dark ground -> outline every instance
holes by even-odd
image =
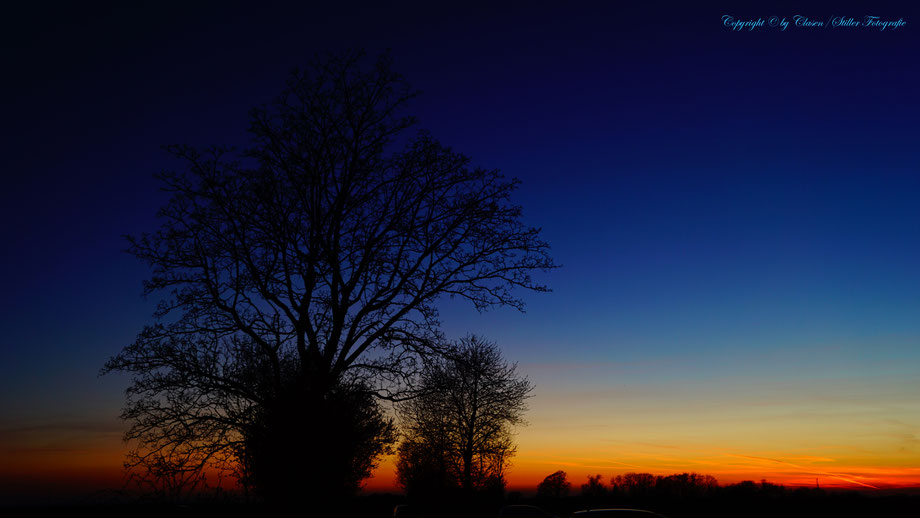
[[[761,518],[772,517],[794,518],[803,517],[864,518],[920,517],[920,496],[914,491],[896,491],[881,495],[851,491],[832,492],[810,489],[767,491],[753,491],[747,494],[722,490],[713,495],[681,498],[605,496],[594,498],[579,496],[560,499],[540,499],[509,492],[502,501],[482,502],[475,506],[464,502],[444,502],[423,508],[416,504],[409,504],[418,516],[453,518],[498,517],[502,506],[509,504],[535,505],[560,517],[566,517],[573,511],[595,508],[636,508],[654,511],[671,518],[711,517],[716,518],[741,517]],[[155,504],[131,503],[102,503],[60,506],[0,507],[0,516],[56,516],[204,518],[213,516],[222,518],[276,516],[359,517],[378,518],[391,517],[395,506],[407,503],[405,496],[390,494],[370,494],[347,503],[330,507],[307,502],[293,508],[277,509],[260,504],[228,501],[223,503]]]

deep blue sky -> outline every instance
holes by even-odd
[[[541,226],[563,268],[544,277],[554,293],[527,296],[528,314],[502,310],[482,316],[452,301],[444,305],[445,328],[451,335],[480,332],[505,344],[507,355],[525,365],[567,361],[640,362],[671,358],[734,369],[750,359],[745,352],[785,348],[820,357],[826,349],[844,355],[840,368],[850,372],[875,351],[896,370],[898,358],[914,357],[920,332],[920,203],[918,116],[920,18],[906,6],[874,7],[871,14],[909,22],[896,32],[861,29],[731,31],[720,23],[724,13],[740,19],[805,14],[822,20],[839,13],[861,18],[867,9],[833,4],[807,7],[623,7],[617,2],[523,2],[500,6],[438,3],[357,6],[213,3],[190,6],[153,2],[140,6],[109,4],[29,7],[3,16],[3,111],[2,270],[8,274],[1,293],[0,434],[30,426],[75,426],[112,420],[120,405],[124,379],[96,379],[98,368],[149,321],[153,305],[138,296],[147,268],[123,252],[122,235],[152,230],[162,198],[151,175],[174,164],[160,148],[161,144],[246,144],[247,111],[278,93],[289,70],[325,50],[365,47],[372,56],[389,49],[396,67],[423,94],[413,107],[422,127],[478,164],[524,180],[517,199],[531,224]]]

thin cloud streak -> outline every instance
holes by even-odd
[[[873,489],[880,489],[876,486],[875,486],[855,480],[837,473],[813,470],[805,466],[798,465],[790,462],[769,458],[735,454],[726,454],[733,457],[734,457],[770,462],[788,466],[795,468],[809,474],[825,476]]]

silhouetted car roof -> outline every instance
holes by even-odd
[[[510,505],[503,507],[499,513],[499,518],[557,518],[556,516],[538,507],[530,505]]]
[[[634,509],[595,509],[593,510],[584,510],[575,512],[570,515],[571,518],[667,518],[662,515],[650,511]]]

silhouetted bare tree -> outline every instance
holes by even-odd
[[[375,401],[362,396],[393,397],[415,369],[417,354],[437,349],[439,338],[436,302],[443,294],[465,298],[481,310],[494,306],[523,307],[514,288],[546,291],[530,273],[555,267],[537,230],[521,223],[521,209],[509,202],[518,181],[507,180],[496,171],[470,167],[468,158],[450,150],[425,133],[407,135],[415,120],[402,112],[414,94],[383,58],[368,68],[358,52],[332,57],[292,75],[283,94],[272,105],[253,110],[250,129],[253,145],[242,154],[226,149],[169,148],[185,163],[186,171],[159,176],[172,197],[160,212],[161,226],[152,233],[130,238],[129,252],[148,263],[154,271],[143,292],[166,295],[155,314],[156,324],[144,328],[133,343],[108,361],[102,372],[125,371],[134,376],[123,417],[133,423],[126,437],[137,441],[134,457],[139,464],[173,448],[200,470],[213,465],[235,468],[251,484],[274,484],[278,481],[328,497],[334,487],[352,487],[386,446],[389,429]],[[356,422],[339,414],[335,402],[349,399],[379,423],[370,430],[347,430]],[[350,460],[337,451],[342,437],[370,441],[371,447],[352,446]],[[308,472],[324,472],[327,476],[305,481]],[[274,474],[257,475],[264,467]]]
[[[511,427],[522,422],[532,384],[516,373],[516,366],[503,360],[497,345],[474,336],[459,340],[446,355],[431,362],[422,374],[419,395],[400,404],[398,408],[402,426],[406,436],[398,451],[397,478],[408,492],[435,482],[440,488],[461,487],[465,492],[493,488],[503,488],[505,471],[515,451]]]

